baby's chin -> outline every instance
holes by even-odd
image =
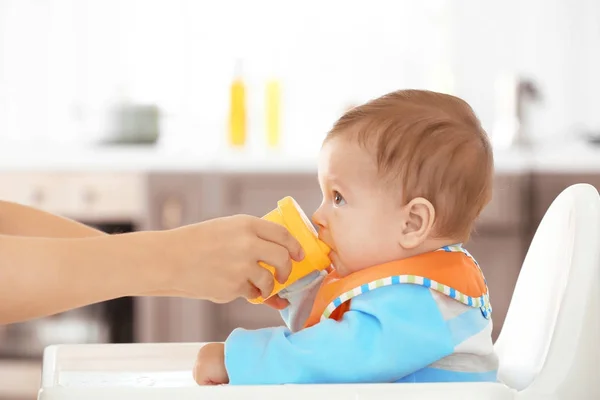
[[[338,275],[343,277],[350,274],[351,272],[345,266],[341,261],[338,255],[333,250],[330,254],[330,258],[332,267],[335,269]]]
[[[343,262],[340,257],[335,251],[331,251],[329,255],[332,267],[337,273],[340,277],[344,277],[351,274],[372,266],[373,264],[370,265],[365,263],[363,259],[361,263],[354,263],[348,264]]]
[[[335,252],[333,251],[331,251],[329,255],[329,257],[331,264],[332,268],[336,270],[339,274],[341,265],[339,258]]]

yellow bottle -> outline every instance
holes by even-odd
[[[283,225],[300,243],[305,253],[305,257],[302,261],[298,262],[292,260],[292,270],[288,279],[285,283],[281,284],[275,280],[274,288],[269,298],[301,278],[316,270],[324,270],[330,266],[329,254],[330,248],[322,241],[318,239],[317,233],[307,217],[295,200],[291,197],[285,197],[278,202],[278,207],[263,217],[263,219]],[[257,304],[262,303],[265,299],[260,297],[250,300],[251,303]],[[273,267],[261,262],[260,265],[267,268],[273,275],[275,271]]]
[[[280,144],[281,114],[281,89],[279,81],[275,79],[272,79],[267,82],[265,96],[266,124],[266,134],[269,147],[276,147]]]
[[[236,147],[241,147],[245,145],[247,133],[246,131],[247,127],[246,114],[246,100],[245,85],[242,78],[241,65],[241,61],[236,62],[236,74],[230,88],[230,99],[229,122],[229,144]]]

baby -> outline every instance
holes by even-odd
[[[315,272],[280,293],[290,304],[281,312],[287,326],[250,331],[235,329],[224,343],[208,344],[200,350],[194,373],[199,384],[369,383],[406,382],[496,381],[498,363],[491,340],[492,322],[487,285],[478,264],[460,244],[468,239],[475,220],[492,196],[493,156],[487,136],[469,105],[456,97],[427,91],[405,90],[391,93],[350,110],[338,120],[325,139],[319,156],[318,175],[324,201],[313,216],[320,238],[331,247],[332,271]]]

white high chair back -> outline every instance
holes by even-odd
[[[600,316],[598,288],[600,280],[600,198],[596,189],[586,183],[569,187],[558,196],[548,209],[531,244],[518,279],[506,319],[496,346],[500,362],[499,378],[510,387],[518,390],[524,398],[537,398],[551,396],[576,399],[600,398]]]

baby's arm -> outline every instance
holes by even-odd
[[[225,342],[225,363],[231,384],[340,383],[392,382],[423,368],[453,352],[454,345],[449,331],[428,289],[417,285],[400,284],[377,289],[359,296],[352,300],[351,307],[341,321],[325,320],[314,326],[295,333],[282,327],[250,331],[236,328]]]

